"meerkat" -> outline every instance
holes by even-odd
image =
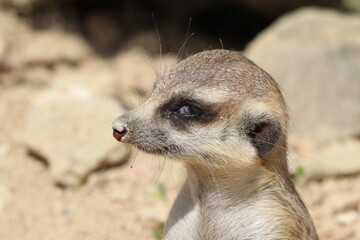
[[[209,50],[191,56],[159,75],[155,81],[152,94],[142,105],[117,118],[113,123],[113,135],[118,141],[131,144],[146,152],[163,156],[181,161],[187,170],[187,178],[170,212],[164,231],[164,240],[230,240],[241,239],[245,240],[302,239],[310,240],[319,239],[308,211],[296,190],[289,173],[287,162],[287,142],[288,116],[284,99],[276,82],[263,70],[238,52],[223,50]]]

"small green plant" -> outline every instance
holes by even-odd
[[[300,177],[304,176],[305,172],[305,169],[301,166],[299,166],[295,168],[295,170],[291,176],[291,178],[293,182],[297,182],[300,178]]]
[[[156,196],[161,200],[165,202],[167,199],[166,192],[163,184],[162,183],[158,183],[160,184],[157,184],[156,189]]]
[[[153,233],[155,238],[158,239],[162,239],[163,236],[164,224],[165,226],[164,222],[159,221],[156,227],[154,228]]]

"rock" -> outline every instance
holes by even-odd
[[[149,58],[146,59],[145,55],[141,50],[121,53],[120,57],[116,58],[114,63],[110,61],[89,61],[75,69],[73,68],[62,67],[58,68],[52,80],[56,82],[66,82],[69,84],[77,83],[85,86],[92,91],[105,96],[116,96],[124,106],[128,108],[136,105],[146,98],[150,93],[156,76],[154,68],[158,65],[161,60]]]
[[[349,210],[351,211],[348,211],[337,214],[336,218],[337,222],[341,224],[342,225],[347,225],[351,223],[357,219],[359,215],[358,211],[354,210]]]
[[[60,67],[56,70],[52,80],[55,82],[64,82],[67,84],[79,84],[86,87],[88,89],[101,95],[108,96],[115,96],[115,87],[119,78],[116,73],[116,71],[110,62],[106,61],[96,60],[98,61],[89,61],[76,68]]]
[[[1,144],[0,142],[0,157],[2,157],[8,153],[9,149],[9,145],[5,144]]]
[[[17,71],[19,79],[20,77],[22,81],[22,83],[26,83],[33,86],[47,86],[51,84],[51,80],[53,80],[53,71],[50,69],[46,67],[39,65],[34,66],[29,68],[25,68]]]
[[[0,61],[2,62],[5,57],[5,55],[7,48],[7,43],[5,39],[0,35]]]
[[[3,208],[5,204],[8,200],[10,193],[9,189],[3,185],[1,183],[0,186],[0,213]]]
[[[83,182],[89,173],[97,168],[121,163],[127,159],[129,152],[127,146],[118,144],[112,137],[111,123],[117,116],[123,112],[115,100],[98,95],[81,85],[69,84],[59,82],[50,89],[43,92],[35,99],[30,108],[25,122],[26,126],[24,132],[23,138],[26,145],[32,153],[45,159],[49,164],[51,173],[55,182],[64,185],[77,185]]]
[[[147,31],[133,34],[124,44],[123,47],[124,50],[129,50],[133,49],[133,52],[141,52],[138,48],[139,46],[146,51],[146,53],[153,55],[159,54],[160,50],[160,45],[158,36],[155,30],[151,31]]]
[[[13,46],[14,42],[16,42],[18,38],[17,39],[18,35],[23,33],[24,27],[16,18],[15,14],[9,13],[11,12],[4,11],[0,9],[0,72],[2,72],[8,68],[9,62],[9,54],[14,47]]]
[[[58,30],[48,30],[46,31],[39,31],[31,32],[27,39],[23,39],[23,41],[19,42],[19,45],[14,53],[14,57],[13,62],[17,61],[23,64],[47,64],[45,65],[54,64],[60,62],[71,63],[77,63],[84,59],[90,55],[90,49],[88,48],[86,43],[77,36],[73,34],[68,34],[62,31]]]
[[[88,60],[93,56],[91,50],[86,42],[77,34],[69,33],[58,28],[55,28],[43,30],[33,29],[22,19],[18,17],[11,11],[0,10],[0,84],[4,86],[10,87],[25,83],[38,86],[43,86],[49,84],[54,70],[61,66],[75,67]]]
[[[270,17],[275,17],[287,12],[295,9],[301,7],[310,6],[308,5],[314,6],[325,7],[350,10],[351,11],[360,11],[360,4],[358,0],[326,0],[328,1],[320,0],[305,1],[301,0],[293,0],[289,1],[285,0],[270,1],[264,0],[255,0],[247,1],[235,0],[232,2],[236,2],[244,7],[260,15]]]
[[[115,88],[115,95],[129,106],[136,106],[150,94],[156,75],[161,73],[177,62],[176,56],[168,55],[164,55],[155,59],[149,58],[144,51],[138,48],[133,48],[117,56],[114,62],[114,66],[117,72],[118,78]]]
[[[339,13],[331,10],[315,9],[307,8],[289,14],[281,18],[261,34],[247,47],[245,54],[256,63],[270,73],[279,84],[288,104],[292,121],[293,137],[299,147],[300,164],[306,165],[305,172],[313,172],[320,175],[349,174],[360,171],[359,155],[360,151],[358,138],[354,137],[360,135],[360,83],[359,79],[360,73],[360,16]],[[301,142],[306,142],[309,151],[301,151]],[[345,139],[352,139],[351,143],[343,140]],[[339,143],[338,147],[333,145]]]
[[[33,29],[23,20],[17,17],[14,13],[0,9],[0,37],[6,45],[7,54],[8,56],[6,60],[9,65],[15,67],[26,65],[30,67],[35,64],[44,64],[47,66],[57,63],[77,63],[91,55],[91,51],[86,42],[77,34],[72,34],[62,30],[59,28],[55,28],[44,30],[37,30]]]
[[[307,178],[320,178],[328,176],[347,175],[355,173],[360,172],[360,141],[356,139],[346,139],[342,141],[336,141],[326,145],[324,148],[317,149],[313,152],[308,154],[311,156],[302,159],[302,164],[306,172]]]

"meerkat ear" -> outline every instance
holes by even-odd
[[[264,118],[266,119],[254,119],[247,124],[246,130],[246,134],[252,144],[255,148],[259,157],[262,158],[272,150],[276,143],[278,139],[282,134],[280,123],[275,119]]]

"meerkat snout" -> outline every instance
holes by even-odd
[[[121,141],[124,136],[128,133],[128,131],[124,122],[120,116],[119,118],[114,121],[112,125],[113,131],[113,136],[117,141]]]
[[[182,161],[186,168],[188,177],[169,215],[164,234],[166,240],[189,239],[227,240],[234,239],[292,239],[315,240],[317,236],[312,220],[290,177],[287,162],[287,139],[288,117],[286,105],[276,82],[264,71],[238,52],[222,50],[211,50],[196,54],[184,60],[159,76],[155,82],[153,92],[143,104],[116,119],[113,123],[113,134],[116,140],[133,145],[144,151]]]
[[[127,134],[127,130],[126,129],[122,127],[120,131],[114,128],[113,129],[113,134],[114,138],[118,141],[122,141],[120,140]]]

